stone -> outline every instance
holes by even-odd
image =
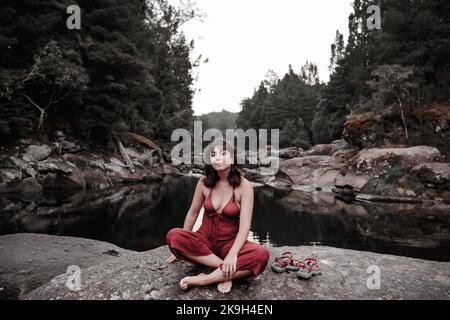
[[[37,180],[42,184],[45,189],[86,189],[86,182],[82,173],[75,165],[67,161],[60,159],[52,159],[37,163],[38,173]]]
[[[0,169],[0,183],[5,183],[14,182],[22,179],[22,172],[18,170],[14,169]]]
[[[118,165],[114,163],[104,163],[104,167],[108,175],[122,175],[126,174],[126,172],[123,166]]]
[[[225,296],[217,291],[216,285],[205,287],[198,287],[185,291],[180,289],[179,282],[184,276],[213,271],[208,268],[199,267],[180,260],[170,264],[165,261],[170,252],[166,245],[159,248],[139,253],[125,250],[122,257],[110,257],[98,254],[102,250],[92,250],[84,255],[90,262],[81,266],[82,278],[82,291],[71,291],[66,286],[68,278],[65,268],[69,261],[61,267],[61,260],[57,263],[59,270],[49,268],[52,260],[43,261],[47,272],[55,276],[51,282],[49,274],[36,289],[24,293],[18,297],[25,300],[73,299],[129,299],[133,300],[148,299],[185,299],[189,300],[212,299],[247,300],[359,299],[450,299],[450,263],[432,261],[382,254],[321,246],[269,247],[270,260],[264,272],[251,282],[236,281],[231,292]],[[323,273],[307,281],[297,279],[295,274],[283,273],[275,273],[270,270],[270,263],[284,251],[292,251],[296,257],[312,256],[317,258]],[[68,237],[59,237],[64,242],[71,241],[71,252],[78,256],[79,264],[81,253],[76,241],[84,242],[88,241],[100,246],[104,243]],[[367,284],[375,266],[381,269],[381,286],[375,290]],[[35,235],[28,235],[31,247],[50,238],[54,240],[57,236]],[[6,236],[7,245],[17,244],[23,235],[1,236],[0,240],[3,244]],[[21,270],[21,261],[14,261],[11,255],[19,256],[13,249],[6,261],[17,270]],[[53,248],[52,256],[59,257],[58,251]],[[166,269],[153,268],[159,265],[166,265]],[[96,258],[104,260],[95,262]],[[133,267],[140,264],[140,268]],[[3,258],[0,264],[5,263]]]
[[[299,148],[297,147],[290,147],[288,148],[283,148],[278,151],[278,156],[281,158],[285,159],[289,159],[294,158],[299,156],[299,153],[303,151],[304,150],[299,150]]]
[[[332,155],[335,151],[345,148],[348,144],[345,140],[336,140],[329,144],[319,144],[312,146],[309,150],[302,152],[299,153],[299,157],[300,156],[325,155],[328,156]]]
[[[61,152],[66,153],[76,153],[82,150],[82,147],[76,143],[74,142],[66,141],[62,141],[59,147]]]
[[[25,171],[28,167],[28,166],[27,162],[23,161],[23,160],[18,158],[14,156],[11,156],[9,159],[12,164],[19,169],[23,171]]]
[[[274,195],[277,196],[284,196],[288,194],[289,194],[292,189],[292,184],[289,180],[279,179],[275,179],[275,178],[272,180],[267,182],[266,185],[274,189],[275,190]]]
[[[136,253],[118,247],[105,242],[80,238],[28,233],[20,233],[0,236],[0,258],[0,271],[0,282],[5,289],[0,293],[0,300],[5,299],[16,299],[45,283],[51,283],[53,277],[63,274],[67,272],[67,267],[71,265],[76,265],[82,268],[88,268],[109,260],[117,259],[117,257],[101,254],[108,250],[113,250],[119,253],[121,257],[125,257],[130,253]],[[20,278],[15,277],[18,272],[20,273]],[[30,263],[30,257],[34,257]],[[70,251],[69,255],[65,250]]]
[[[103,173],[99,172],[92,171],[88,171],[83,173],[86,184],[86,189],[102,190],[107,189],[113,186],[113,182],[110,177],[105,176]]]
[[[292,182],[297,185],[306,185],[314,187],[329,188],[334,186],[335,179],[343,165],[344,164],[337,164],[334,157],[330,156],[325,156],[316,155],[312,156],[307,156],[294,158],[287,160],[280,161],[280,172],[287,175]]]
[[[40,161],[45,159],[50,155],[52,151],[51,147],[50,147],[46,145],[30,145],[26,150],[25,154],[23,154],[22,159],[27,162],[35,162]]]
[[[19,181],[7,183],[1,183],[0,186],[0,193],[7,193],[28,194],[38,194],[42,192],[43,191],[43,187],[42,186],[35,178],[30,177]]]
[[[337,175],[335,182],[335,186],[338,187],[350,186],[354,189],[360,190],[361,189],[365,186],[370,179],[370,176],[367,175],[357,174],[350,172],[348,172],[344,175],[341,173]]]
[[[112,157],[111,159],[110,157],[110,162],[115,165],[125,168],[129,167],[124,163],[116,158]]]
[[[247,168],[242,168],[243,173],[244,171],[244,176],[249,180],[254,181],[268,177],[272,177],[277,173],[269,168],[261,167],[260,167],[255,169]]]
[[[421,164],[416,166],[411,169],[410,174],[418,178],[421,183],[425,185],[430,185],[435,188],[450,189],[450,163],[440,163],[434,162],[432,163]]]
[[[441,155],[438,149],[428,146],[413,146],[415,147],[401,148],[376,148],[364,149],[359,152],[355,161],[357,162],[359,167],[364,161],[366,165],[373,165],[378,159],[393,156],[398,157],[402,161],[407,163],[411,165],[417,164],[434,162],[436,159],[440,158]]]

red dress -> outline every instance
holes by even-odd
[[[167,242],[171,251],[177,258],[192,262],[183,255],[198,256],[205,256],[213,254],[224,260],[234,242],[239,229],[240,210],[235,200],[233,188],[233,196],[219,214],[213,206],[211,198],[212,189],[203,203],[204,213],[201,227],[195,232],[190,231],[179,228],[175,228],[170,230],[167,235]],[[269,258],[269,253],[266,247],[250,241],[246,240],[237,257],[236,270],[248,270],[253,273],[245,279],[249,280],[256,278],[267,266]]]

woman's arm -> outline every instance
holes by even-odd
[[[201,177],[197,183],[192,202],[189,210],[185,218],[184,222],[183,229],[190,231],[192,231],[194,225],[197,219],[200,210],[203,204],[205,198],[203,192],[204,186],[203,181],[203,177]]]
[[[248,181],[246,181],[243,186],[243,189],[241,198],[240,219],[240,223],[239,230],[234,243],[229,252],[229,254],[233,254],[237,255],[248,238],[249,233],[251,225],[252,219],[254,200],[254,193],[252,184]]]
[[[254,197],[253,188],[252,184],[248,180],[243,184],[241,200],[240,217],[240,221],[239,230],[233,245],[225,258],[221,269],[225,277],[230,278],[236,271],[237,261],[237,257],[239,252],[246,241],[248,237],[251,225],[253,211],[253,207]]]

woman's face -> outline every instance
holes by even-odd
[[[231,166],[232,162],[231,155],[229,151],[225,150],[222,148],[215,146],[211,151],[211,164],[216,171],[226,170],[227,169]]]

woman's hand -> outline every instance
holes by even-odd
[[[224,260],[224,261],[221,268],[222,271],[224,276],[227,278],[231,278],[231,277],[236,271],[237,258],[237,254],[229,253]]]
[[[177,259],[175,255],[172,253],[168,259],[167,258],[166,262],[172,263]]]

